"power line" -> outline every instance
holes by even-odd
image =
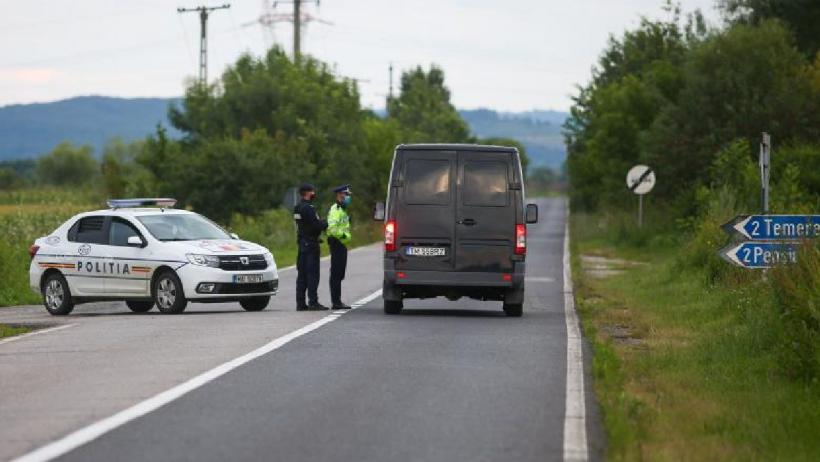
[[[224,4],[220,6],[212,7],[201,6],[194,8],[177,8],[178,13],[193,12],[198,12],[200,16],[201,29],[200,44],[199,81],[201,85],[207,84],[207,21],[210,13],[216,10],[230,8],[230,4]]]

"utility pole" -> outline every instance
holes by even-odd
[[[201,27],[200,44],[199,80],[200,85],[207,85],[207,22],[210,12],[217,10],[230,8],[230,4],[222,4],[224,5],[213,7],[200,6],[195,8],[177,8],[178,13],[194,12],[198,12],[200,16]]]
[[[298,61],[300,58],[301,25],[301,0],[293,0],[294,11],[293,16],[294,21],[293,26],[294,27],[293,32],[293,51],[294,61]]]
[[[313,21],[317,21],[329,25],[333,24],[315,17],[307,13],[303,14],[301,9],[302,3],[315,2],[318,6],[321,0],[278,0],[273,2],[274,9],[280,3],[293,3],[293,16],[287,18],[276,16],[273,21],[285,20],[289,20],[293,22],[293,56],[294,62],[299,60],[301,53],[301,33],[302,24]]]
[[[389,65],[389,84],[388,101],[393,99],[393,66],[392,61]]]

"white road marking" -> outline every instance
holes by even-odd
[[[549,277],[525,277],[526,281],[533,282],[539,282],[550,283],[555,282],[555,278]]]
[[[311,332],[341,317],[344,314],[332,313],[312,323],[278,338],[259,348],[244,355],[222,364],[191,379],[132,406],[111,416],[87,426],[49,444],[13,460],[12,462],[31,462],[48,461],[63,455],[125,424],[149,413],[161,407],[251,361],[275,350],[298,338]],[[358,308],[381,296],[381,289],[352,304],[352,308]]]
[[[20,335],[7,338],[0,341],[0,345],[18,340],[29,337],[42,334],[49,333],[69,328],[76,324],[67,324],[63,325],[54,327],[40,330],[38,330]]]
[[[564,302],[567,336],[567,350],[566,393],[563,452],[565,461],[588,461],[584,383],[584,376],[582,338],[579,326],[579,322],[575,309],[571,269],[569,234],[569,208],[567,205],[563,258]]]

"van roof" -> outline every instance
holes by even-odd
[[[444,143],[438,144],[431,143],[429,144],[402,144],[396,147],[400,150],[446,150],[461,151],[465,150],[476,151],[500,151],[515,152],[517,148],[505,146],[466,144],[448,144]]]

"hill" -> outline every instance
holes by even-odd
[[[459,110],[461,115],[468,123],[473,133],[480,137],[507,137],[517,139],[524,145],[531,160],[531,165],[538,166],[545,166],[555,169],[559,169],[566,158],[566,150],[561,132],[562,125],[568,114],[562,112],[537,110],[517,113],[511,112],[499,112],[489,109]]]
[[[99,153],[107,140],[118,136],[128,141],[139,139],[154,131],[158,123],[169,126],[166,115],[169,105],[176,99],[154,98],[143,98],[131,99],[96,96],[84,96],[54,102],[5,106],[0,108],[0,160],[33,158],[50,151],[59,142],[67,140],[77,144],[90,144]]]
[[[77,144],[90,144],[98,154],[107,140],[117,136],[127,141],[139,139],[153,132],[158,123],[168,128],[167,113],[169,105],[179,100],[171,98],[136,98],[132,99],[97,96],[82,96],[55,102],[5,106],[0,108],[0,161],[35,158],[49,151],[61,141],[67,140]],[[517,113],[513,112],[499,112],[488,109],[460,110],[475,136],[484,137],[502,136],[518,139],[525,145],[534,165],[543,165],[559,169],[566,156],[561,131],[561,125],[568,114],[562,112],[538,110]],[[168,129],[173,137],[180,135],[174,129]]]

